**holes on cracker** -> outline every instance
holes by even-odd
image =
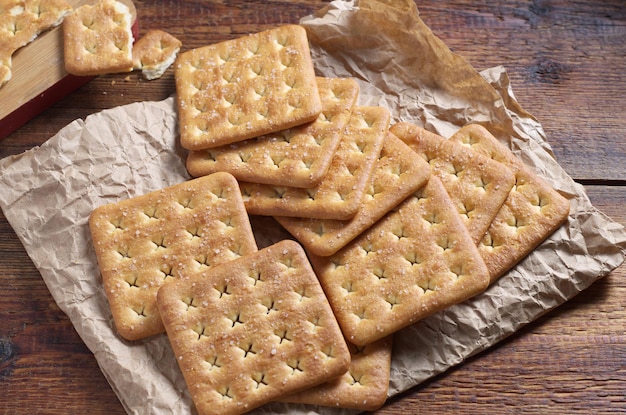
[[[207,358],[203,361],[208,365],[208,370],[210,371],[221,368],[222,364],[219,360],[218,356],[212,356]]]
[[[294,291],[298,296],[298,301],[301,302],[305,301],[306,299],[310,298],[310,294],[307,291],[307,287],[300,287],[294,290]]]
[[[199,340],[203,337],[208,337],[206,333],[206,327],[203,325],[199,325],[192,330],[197,334],[197,339],[195,340]]]
[[[423,292],[423,294],[426,294],[430,292],[434,292],[435,288],[434,284],[433,286],[431,280],[427,280],[417,284],[419,288],[421,288]]]
[[[296,360],[292,360],[286,363],[292,369],[292,373],[291,374],[293,375],[304,372],[304,368],[302,366],[301,368],[302,362],[298,359]]]
[[[136,275],[128,275],[125,281],[131,288],[133,287],[138,288],[139,286],[137,282],[138,280],[138,276]]]
[[[231,327],[233,328],[237,326],[238,325],[243,325],[244,323],[244,321],[243,321],[240,313],[239,312],[235,312],[227,316],[227,317],[231,322]]]
[[[229,386],[225,386],[218,388],[217,391],[221,396],[224,400],[231,400],[235,397],[234,396],[231,391]]]
[[[335,347],[332,345],[328,345],[320,350],[326,357],[326,359],[332,359],[336,357],[335,351]]]
[[[122,224],[122,219],[120,218],[115,218],[111,220],[110,221],[111,225],[113,225],[114,229],[117,230],[124,230],[125,228]]]
[[[360,385],[363,377],[363,374],[358,374],[358,375],[351,372],[349,374],[351,378],[351,385]]]
[[[118,249],[116,251],[120,256],[122,259],[127,259],[131,258],[130,254],[129,253],[129,248],[125,246],[121,247],[118,247]]]
[[[387,276],[387,272],[384,268],[380,267],[376,267],[372,272],[374,276],[375,276],[379,279],[377,280],[382,280],[387,279],[388,275]]]
[[[243,352],[243,358],[246,358],[252,355],[256,355],[257,354],[257,350],[255,350],[255,347],[253,343],[249,342],[238,346]]]
[[[253,286],[256,286],[259,282],[263,282],[262,275],[260,271],[256,270],[252,270],[248,275],[248,276],[252,281]]]
[[[454,245],[455,245],[454,240],[447,235],[445,235],[437,240],[436,243],[440,248],[442,248],[443,252],[453,249]]]
[[[143,317],[143,318],[147,317],[147,314],[145,312],[145,306],[142,305],[134,308],[131,309],[137,314],[138,317]]]
[[[271,298],[266,298],[262,300],[261,299],[261,303],[266,309],[266,314],[268,315],[273,312],[278,311],[278,306],[275,300]]]
[[[354,283],[351,281],[347,281],[342,283],[342,287],[346,292],[347,295],[356,291],[354,287]]]
[[[169,278],[174,278],[173,271],[173,267],[169,265],[163,265],[160,270],[160,271],[162,274],[162,279],[165,280]]]
[[[424,262],[423,261],[423,260],[420,255],[419,255],[415,252],[410,252],[405,255],[405,259],[408,261],[411,266],[419,265]]]
[[[385,300],[389,305],[391,309],[392,310],[393,310],[395,306],[396,306],[401,303],[395,295],[392,295]]]
[[[274,333],[279,339],[279,344],[283,344],[283,342],[289,342],[293,341],[293,338],[291,334],[288,330],[283,329],[279,329]]]
[[[186,297],[180,300],[186,305],[186,310],[188,310],[192,308],[197,308],[198,304],[196,303],[196,299],[193,297]]]
[[[152,239],[151,241],[155,246],[154,250],[165,249],[168,247],[168,244],[165,239],[165,236],[159,236],[157,237]]]
[[[266,380],[265,379],[266,375],[263,373],[256,373],[256,374],[252,376],[252,378],[256,385],[256,389],[258,389],[263,386],[267,386],[268,384]]]
[[[201,255],[195,257],[194,260],[198,265],[203,266],[209,267],[211,266],[211,262],[209,256],[205,254],[201,254]]]
[[[232,294],[231,289],[226,283],[221,283],[223,284],[218,285],[215,287],[214,288],[218,291],[219,297],[220,298],[224,298],[222,297],[230,295]]]
[[[196,239],[196,238],[200,239],[202,236],[202,228],[198,226],[194,226],[196,227],[191,227],[186,229],[187,233],[190,235],[191,239]]]

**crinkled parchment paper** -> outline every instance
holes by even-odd
[[[432,316],[402,331],[396,338],[389,395],[395,395],[455,365],[498,342],[516,330],[569,299],[622,263],[626,249],[626,231],[592,206],[582,187],[574,182],[556,162],[539,122],[517,105],[504,68],[497,67],[478,74],[466,61],[454,54],[421,22],[413,1],[364,1],[356,2],[333,2],[317,14],[303,18],[301,24],[307,28],[317,71],[322,76],[353,77],[361,84],[360,104],[381,105],[391,110],[395,119],[414,122],[446,137],[470,121],[484,125],[573,203],[568,222],[521,263],[478,297]],[[138,342],[125,342],[115,333],[96,262],[87,223],[91,211],[96,206],[156,190],[189,179],[184,167],[184,154],[177,142],[177,119],[173,97],[160,102],[144,102],[107,110],[69,124],[42,146],[0,161],[0,205],[61,309],[67,313],[82,339],[94,354],[100,366],[129,414],[188,413],[194,412],[165,335]],[[288,236],[268,218],[252,218],[260,247]],[[354,411],[271,404],[254,413],[350,413]]]

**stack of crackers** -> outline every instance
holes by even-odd
[[[393,334],[429,315],[477,295],[529,253],[567,219],[570,204],[481,126],[470,124],[446,139],[407,122],[393,122],[386,108],[358,105],[359,89],[355,80],[316,77],[304,28],[288,25],[182,53],[176,61],[175,70],[181,146],[189,150],[186,167],[194,179],[156,192],[96,208],[89,222],[106,292],[118,333],[127,340],[136,340],[166,332],[199,414],[240,414],[274,400],[368,410],[379,408],[388,396]],[[258,250],[248,215],[273,216],[294,238]]]

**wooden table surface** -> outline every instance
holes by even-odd
[[[518,102],[541,121],[560,164],[574,179],[584,185],[593,204],[617,222],[626,226],[626,5],[623,0],[546,0],[448,1],[430,0],[417,2],[423,21],[454,51],[464,56],[478,70],[502,64],[508,70]],[[626,266],[620,267],[572,300],[529,325],[486,352],[388,402],[377,414],[518,414],[591,414],[626,413]],[[0,214],[0,412],[4,414],[121,414],[125,412],[96,364],[96,360],[75,332],[68,318],[60,311],[4,215]],[[141,1],[136,1],[140,34],[151,28],[161,28],[180,38],[187,49],[295,21],[327,4],[319,0],[275,1]],[[100,76],[56,104],[0,142],[0,158],[22,152],[47,140],[66,124],[100,110],[137,101],[165,99],[175,91],[171,68],[161,79],[147,82],[137,74]]]

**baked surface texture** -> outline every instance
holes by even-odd
[[[353,217],[345,220],[317,219],[290,217],[275,217],[275,219],[305,247],[307,251],[319,256],[327,256],[332,255],[362,233],[400,203],[407,197],[426,183],[431,173],[430,166],[402,141],[392,134],[388,133],[382,148],[369,184],[366,188],[361,205]]]
[[[12,60],[12,55],[19,49],[35,40],[39,34],[61,24],[65,16],[72,12],[72,7],[63,0],[0,0],[0,87],[10,80],[12,76],[11,70]]]
[[[99,0],[95,5],[86,4],[76,9],[63,20],[64,50],[65,69],[71,74],[82,76],[88,76],[112,73],[129,72],[133,69],[132,51],[133,37],[131,29],[132,23],[132,15],[127,5],[115,0]]]
[[[323,219],[346,219],[355,215],[361,204],[365,190],[369,182],[383,145],[390,121],[389,111],[381,107],[355,106],[348,121],[328,171],[324,178],[317,186],[310,188],[300,188],[268,185],[245,182],[239,182],[247,211],[251,214],[270,216],[278,216],[303,217]]]
[[[515,174],[515,184],[485,235],[478,245],[481,254],[490,271],[492,282],[509,270],[546,239],[568,219],[570,208],[570,202],[534,172],[501,143],[484,127],[474,124],[463,127],[449,139],[461,143],[507,166]]]
[[[347,371],[350,363],[350,353],[326,298],[302,248],[296,242],[286,240],[221,266],[212,268],[199,278],[165,285],[158,292],[158,303],[173,350],[199,414],[239,414],[288,394],[311,387],[339,376]]]
[[[152,29],[147,32],[139,39],[134,44],[132,48],[133,69],[142,71],[142,75],[149,80],[158,79],[173,64],[182,45],[181,41],[172,35],[164,31],[156,29]]]
[[[89,224],[105,290],[119,334],[126,339],[135,340],[163,332],[164,328],[156,306],[156,295],[159,288],[173,280],[188,278],[218,264],[227,262],[257,250],[249,219],[245,211],[236,180],[228,173],[216,173],[123,201],[98,207],[92,213]]]
[[[348,342],[358,345],[364,345],[389,335],[435,312],[465,300],[483,291],[489,283],[489,273],[473,241],[439,179],[431,174],[428,184],[410,196],[392,212],[331,257],[309,256]]]
[[[348,343],[351,356],[350,368],[344,375],[318,386],[281,399],[281,401],[293,403],[302,403],[312,405],[347,408],[365,411],[374,411],[383,405],[387,398],[389,387],[393,336],[389,336],[364,346],[358,346]]]
[[[312,122],[253,139],[209,149],[189,152],[186,165],[189,173],[196,177],[218,171],[226,171],[234,175],[238,180],[256,183],[308,188],[318,184],[327,172],[352,109],[358,97],[359,89],[358,84],[353,79],[325,78],[316,78],[322,106],[321,114]]]
[[[190,150],[210,148],[243,140],[286,129],[315,120],[321,111],[321,102],[318,91],[306,31],[299,25],[286,25],[276,28],[184,52],[177,59],[175,66],[176,87],[182,146]]]
[[[401,139],[430,164],[433,174],[440,179],[467,227],[475,243],[481,240],[506,199],[515,182],[514,174],[507,166],[468,148],[453,140],[448,140],[413,124],[404,122],[400,122],[391,126],[390,130]]]

